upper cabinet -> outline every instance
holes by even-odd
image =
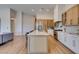
[[[66,25],[71,25],[72,23],[72,10],[68,10],[66,14]]]
[[[72,25],[78,25],[79,23],[79,5],[78,5],[72,8]]]
[[[52,19],[53,20],[49,19],[47,20],[39,19],[41,20],[37,20],[38,25],[41,25],[43,27],[43,31],[44,29],[47,33],[48,29],[49,28],[53,29],[54,25],[54,20]]]
[[[62,17],[63,25],[79,25],[79,5],[77,5],[73,7],[69,9],[69,10],[62,14]]]
[[[54,21],[52,20],[47,20],[47,27],[51,27],[51,29],[54,25]]]
[[[62,16],[62,24],[65,25],[66,23],[66,13],[63,13]]]

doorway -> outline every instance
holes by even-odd
[[[15,21],[13,20],[11,20],[11,32],[14,33],[15,31]]]

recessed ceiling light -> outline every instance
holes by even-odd
[[[42,10],[42,8],[38,10],[41,12]]]
[[[32,13],[33,12],[36,10],[32,9]]]
[[[51,10],[47,9],[45,10],[48,12]]]

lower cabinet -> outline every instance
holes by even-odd
[[[75,47],[74,51],[77,53],[79,53],[79,40],[76,40],[75,43]]]
[[[64,42],[63,38],[64,40],[64,33],[60,31],[58,31],[58,40],[63,43]]]
[[[58,32],[58,40],[63,43],[63,44],[74,52],[77,53],[79,53],[79,37],[75,35],[70,34],[62,32]]]
[[[72,42],[72,46],[71,50],[75,52],[75,53],[79,53],[79,38],[74,36],[73,37]]]
[[[68,49],[70,49],[74,48],[72,46],[73,37],[71,35],[67,34],[66,33],[66,37],[67,43],[66,41],[66,46],[70,48]]]
[[[2,35],[0,35],[0,44],[2,44]]]
[[[42,54],[48,53],[48,36],[46,35],[32,35],[28,36],[28,53],[35,54],[43,53]]]

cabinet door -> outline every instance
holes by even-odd
[[[69,34],[68,33],[66,39],[67,37],[67,41],[66,46],[70,49],[72,49],[73,48],[72,43],[73,45],[72,40],[73,42],[73,36]]]
[[[49,27],[53,27],[54,26],[53,23],[54,23],[53,20],[48,20],[47,23]]]
[[[73,46],[72,50],[76,53],[79,53],[79,38],[78,37],[74,37],[72,41],[72,48]]]
[[[60,38],[61,35],[59,31],[57,32],[58,36],[58,40],[60,41],[61,37]]]
[[[66,25],[78,25],[79,23],[79,5],[77,5],[67,11],[66,14]]]
[[[69,46],[69,40],[70,38],[68,34],[67,33],[63,34],[65,35],[64,38],[64,46],[65,44],[68,48]]]
[[[75,35],[67,35],[67,37],[66,46],[74,52],[77,53],[79,53],[79,38],[74,36]]]
[[[46,32],[47,32],[47,20],[43,20],[43,25]]]
[[[29,37],[28,46],[28,53],[48,53],[48,45],[47,47],[48,43],[47,37],[49,36],[42,36],[36,35],[38,36],[31,36]],[[41,37],[41,38],[40,39],[40,37]]]
[[[72,44],[70,43],[72,42],[71,39],[72,38],[69,34],[65,33],[63,33],[62,36],[62,43],[69,48],[71,48]]]
[[[62,14],[62,21],[63,25],[66,25],[66,12]]]
[[[78,12],[78,6],[76,6],[72,8],[72,14],[73,12],[72,17],[72,25],[78,25],[78,15],[79,17]]]
[[[64,42],[63,44],[67,46],[67,47],[73,51],[74,51],[74,49],[76,46],[76,44],[74,40],[75,39],[74,36],[69,34],[65,33]]]
[[[64,41],[64,33],[62,32],[58,32],[58,40],[63,43]]]
[[[71,25],[72,21],[71,23],[72,19],[72,10],[71,9],[67,11],[67,16],[66,21],[66,25]]]
[[[79,39],[75,40],[75,44],[76,48],[75,46],[75,52],[78,53],[79,53],[79,40],[77,40]]]

